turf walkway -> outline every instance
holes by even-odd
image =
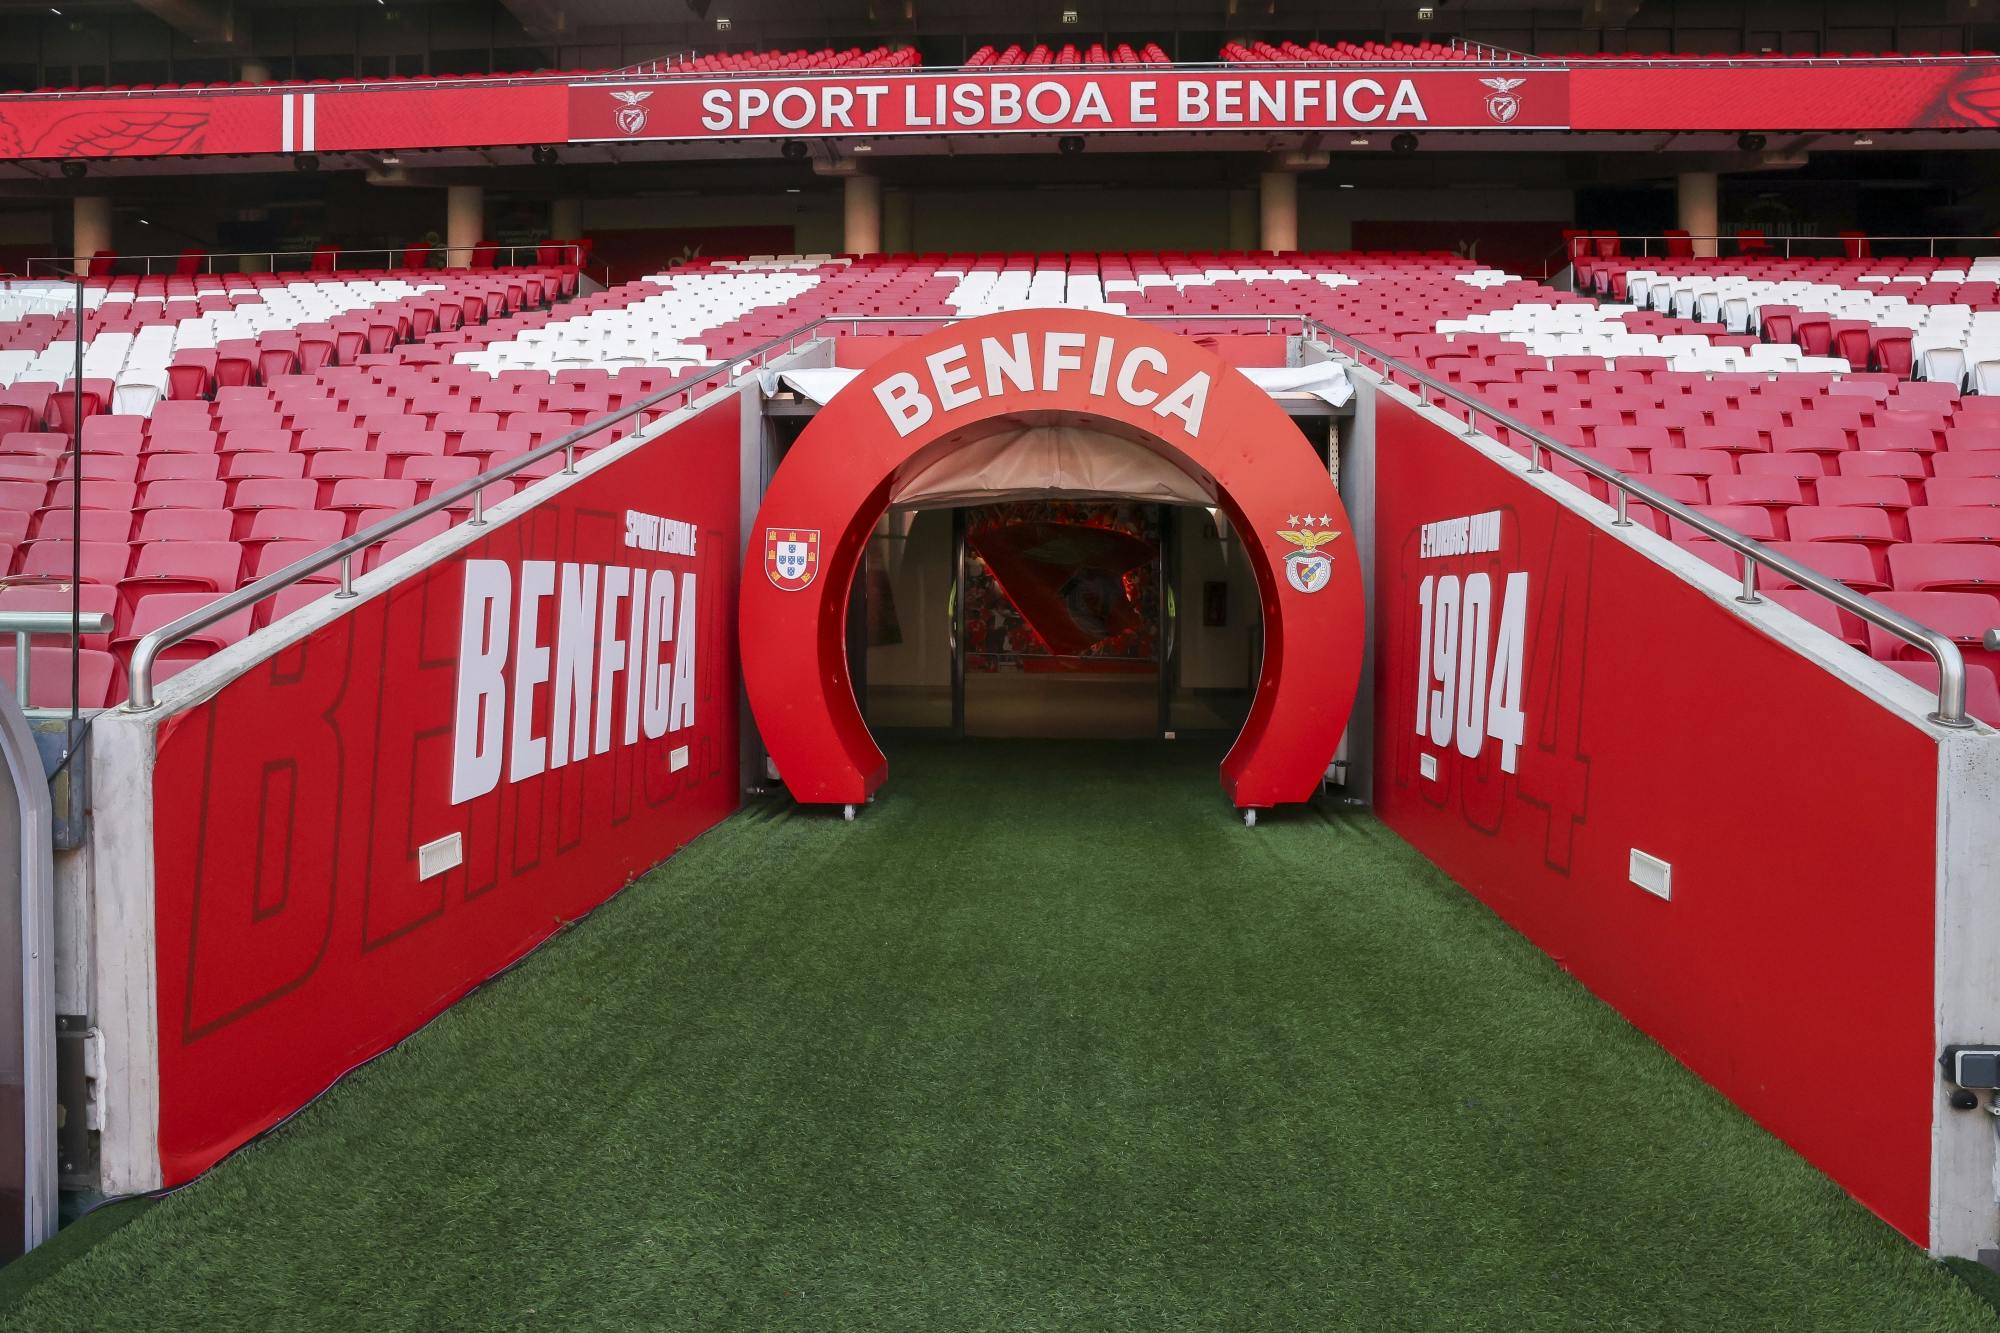
[[[1949,1329],[1993,1326],[1990,1309],[1690,1076],[1368,817],[1304,812],[1243,829],[1213,787],[1213,751],[1183,745],[903,745],[885,795],[854,825],[774,804],[744,813],[281,1131],[128,1224],[53,1253],[0,1319],[30,1329],[586,1327],[868,1329]]]

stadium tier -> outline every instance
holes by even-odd
[[[113,633],[90,641],[88,707],[120,701],[120,670],[133,642],[187,608],[189,595],[226,593],[659,388],[824,317],[967,317],[1026,309],[1078,309],[1165,319],[1316,320],[1477,394],[1502,412],[1860,590],[1897,593],[1899,608],[1957,640],[1970,661],[1975,712],[2000,725],[1983,629],[2000,622],[1990,577],[2000,550],[2000,397],[1965,396],[1959,383],[1868,370],[1890,344],[1878,319],[1907,317],[1905,299],[1843,289],[1826,265],[1760,265],[1756,281],[1700,268],[1691,287],[1632,272],[1625,280],[1681,314],[1669,317],[1598,303],[1452,257],[1420,254],[1172,254],[824,256],[713,260],[572,301],[550,303],[574,272],[408,273],[318,281],[124,281],[86,288],[82,519],[71,520],[70,343],[55,316],[28,314],[7,327],[0,362],[1,550],[13,575],[59,581],[80,561],[90,603],[115,614]],[[330,569],[288,597],[209,629],[166,665],[183,666],[324,593],[337,577]],[[1830,610],[1817,621],[1855,649],[1898,661],[1917,650]],[[1638,505],[1632,516],[1727,570],[1735,553]],[[470,500],[370,552],[370,569],[470,512]],[[1978,344],[1968,323],[1947,350],[1925,324],[1913,330],[1926,371]],[[0,591],[0,610],[57,607],[66,594],[35,584]],[[488,491],[493,502],[556,470],[550,458]],[[1843,321],[1777,312],[1825,295]],[[1924,281],[1964,296],[1968,271],[1938,267]],[[51,672],[38,683],[36,703],[56,703],[68,682]],[[1799,342],[1766,342],[1732,329],[1749,324]],[[1981,383],[2000,370],[1999,359],[1972,363]]]
[[[1335,64],[1377,62],[1460,62],[1491,63],[1532,57],[1445,43],[1422,42],[1356,43],[1341,41],[1330,45],[1317,40],[1302,44],[1290,41],[1275,45],[1262,41],[1246,44],[1231,42],[1222,46],[1221,59],[1234,64]]]
[[[1156,43],[1146,42],[1137,47],[1123,42],[1108,46],[1096,42],[1081,47],[1067,42],[1056,47],[1038,43],[1027,46],[1015,42],[999,49],[990,44],[982,45],[969,56],[964,65],[965,69],[998,68],[1017,66],[1103,66],[1172,65],[1172,61]]]

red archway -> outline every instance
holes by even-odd
[[[1084,416],[1157,452],[1211,491],[1249,551],[1264,613],[1264,657],[1248,719],[1222,766],[1222,787],[1237,807],[1257,808],[1310,799],[1335,751],[1353,705],[1362,665],[1363,595],[1351,525],[1325,468],[1278,404],[1220,358],[1189,340],[1136,320],[1092,312],[1046,309],[979,317],[915,339],[872,364],[816,415],[775,473],[756,517],[741,586],[740,631],[745,688],[765,745],[794,798],[807,803],[860,804],[883,782],[888,767],[857,706],[846,661],[845,618],[858,561],[900,477],[980,433],[975,427],[999,417]]]

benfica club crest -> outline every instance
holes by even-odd
[[[1299,549],[1290,552],[1285,559],[1286,581],[1299,592],[1309,594],[1316,593],[1328,585],[1332,570],[1332,557],[1318,549],[1342,535],[1338,530],[1316,530],[1308,526],[1297,530],[1280,530],[1277,535]]]
[[[615,116],[615,121],[622,131],[629,135],[636,135],[645,127],[648,112],[641,104],[652,95],[651,90],[632,91],[614,90],[611,96],[622,104]]]
[[[1522,78],[1493,77],[1481,79],[1480,83],[1494,91],[1486,98],[1485,105],[1490,117],[1497,123],[1503,124],[1511,122],[1518,116],[1520,109],[1520,99],[1513,91],[1526,81]]]
[[[809,586],[816,576],[820,559],[820,535],[817,530],[768,528],[764,566],[768,577],[774,586],[784,591],[800,591]]]

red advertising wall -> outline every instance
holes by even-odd
[[[743,138],[841,134],[1025,133],[1316,128],[1559,128],[1568,124],[1567,75],[1562,69],[1495,68],[1330,68],[1314,70],[1148,71],[1130,73],[1071,73],[1042,68],[863,76],[684,79],[575,85],[570,92],[570,136],[576,140]]]
[[[599,141],[1034,133],[1253,133],[1284,129],[1879,130],[2000,126],[2000,60],[1965,57],[1906,61],[1583,62],[1481,67],[1366,66],[1061,72],[1050,69],[587,81],[539,78],[0,96],[0,160],[284,153]]]
[[[1627,67],[1611,62],[1579,64],[1570,72],[1570,97],[1573,127],[1602,130],[1709,130],[1733,132],[1747,128],[1809,130],[1993,127],[2000,124],[2000,62],[1988,61],[1827,65],[1778,61],[1744,65]]]
[[[1391,827],[1653,1038],[1904,1234],[1926,1243],[1934,1076],[1932,951],[1937,748],[1925,735],[1385,394],[1377,396],[1377,808]],[[1629,882],[1633,847],[1672,864],[1670,901]]]
[[[166,1185],[185,1181],[310,1099],[346,1070],[382,1051],[737,807],[738,400],[731,394],[672,431],[332,622],[161,726],[154,777],[160,1160]],[[463,864],[420,880],[416,848],[456,833],[463,837]]]

